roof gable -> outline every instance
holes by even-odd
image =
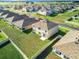
[[[6,18],[12,17],[15,16],[15,13],[11,12],[9,12]]]
[[[35,27],[39,27],[43,30],[49,30],[56,26],[57,26],[57,24],[49,21],[47,20],[41,20],[33,25],[37,26]]]
[[[23,28],[23,25],[22,27],[24,20],[18,20],[20,21],[13,22],[13,24],[20,28]]]

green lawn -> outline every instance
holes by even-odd
[[[35,34],[31,32],[29,34],[21,32],[21,31],[11,26],[8,26],[10,25],[5,22],[1,20],[0,23],[0,29],[2,29],[8,36],[9,37],[10,37],[17,46],[30,58],[32,56],[39,50],[43,47],[49,42],[51,41],[48,39],[44,41],[40,40],[38,35]]]
[[[17,5],[21,4],[25,4],[25,2],[0,2],[0,5],[4,6],[8,5],[12,5],[19,4]]]
[[[0,5],[4,5],[2,6],[6,5],[10,5],[21,4],[26,4],[26,2],[0,2]],[[53,4],[64,3],[64,4],[73,3],[71,2],[34,2],[34,4]],[[27,3],[28,3],[28,2],[27,1]]]
[[[70,21],[68,21],[68,20],[63,23],[70,25],[69,26],[79,27],[79,17],[77,17],[75,18]]]
[[[0,40],[2,40],[6,39],[6,38],[3,33],[0,33]]]
[[[32,56],[39,50],[43,47],[49,42],[50,42],[50,39],[44,40],[46,41],[41,41],[39,38],[39,36],[31,32],[27,34],[28,33],[24,33],[11,26],[8,26],[10,25],[5,22],[1,20],[0,23],[0,28],[2,28],[2,29],[13,41],[26,55],[30,58],[32,57],[30,56]],[[58,58],[56,55],[52,55],[55,57],[56,56]],[[60,34],[62,33],[58,33],[58,35]],[[4,27],[5,27],[5,28],[4,29]],[[52,38],[53,40],[53,37]]]
[[[59,30],[64,33],[67,33],[70,29],[71,31],[71,28],[62,26],[59,26]]]
[[[1,30],[0,35],[0,41],[2,41],[8,38],[5,33],[4,34]]]
[[[64,4],[73,3],[71,2],[34,2],[34,4],[60,4],[60,3]]]
[[[21,55],[15,48],[11,43],[8,44],[4,46],[5,47],[0,48],[0,59],[23,59],[23,57]]]
[[[75,17],[75,18],[70,21],[72,22],[79,23],[79,16],[77,17]]]

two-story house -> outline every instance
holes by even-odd
[[[37,13],[45,16],[51,15],[53,12],[51,9],[48,9],[44,7],[41,8],[41,9],[37,11]]]
[[[39,34],[41,40],[43,40],[47,39],[58,32],[58,24],[45,20],[40,20],[40,21],[33,24],[32,26],[33,30],[35,33]]]
[[[12,25],[13,23],[14,25],[22,30],[26,30],[32,28],[32,24],[33,24],[39,21],[40,20],[38,20],[34,18],[30,18],[26,15],[20,15],[19,18],[17,16],[17,20],[13,21]]]

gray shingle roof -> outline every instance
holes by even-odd
[[[30,18],[28,16],[25,15],[18,15],[19,18],[16,19],[16,21],[14,19],[13,21],[15,25],[17,23],[17,25],[16,26],[22,27],[21,28],[24,28],[25,27],[28,26],[38,21],[38,20],[35,19],[35,18]],[[15,22],[14,21],[15,21]],[[20,22],[20,23],[19,22]]]

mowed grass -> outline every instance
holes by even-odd
[[[11,43],[8,44],[4,46],[5,47],[0,48],[0,59],[23,59],[22,55],[21,55]]]
[[[0,32],[0,41],[5,40],[7,37],[2,33],[4,32]]]
[[[27,3],[25,2],[0,2],[1,7],[2,6],[11,5],[17,5],[15,4],[19,5]]]
[[[7,34],[10,39],[11,37],[11,41],[12,39],[14,43],[27,55],[27,57],[31,58],[31,56],[33,56],[36,52],[42,48],[49,42],[51,41],[48,39],[44,41],[40,40],[38,35],[37,35],[33,33],[32,32],[28,34],[26,33],[24,33],[17,29],[11,26],[5,22],[1,20],[0,23],[0,29],[1,29]]]
[[[26,2],[28,3],[24,2],[18,2],[20,1],[16,2],[0,2],[0,5],[4,5],[2,6],[7,5],[13,5],[18,4],[19,5],[24,4],[28,4],[32,2]],[[33,4],[57,4],[61,3],[66,4],[71,3],[73,2],[33,2]]]

